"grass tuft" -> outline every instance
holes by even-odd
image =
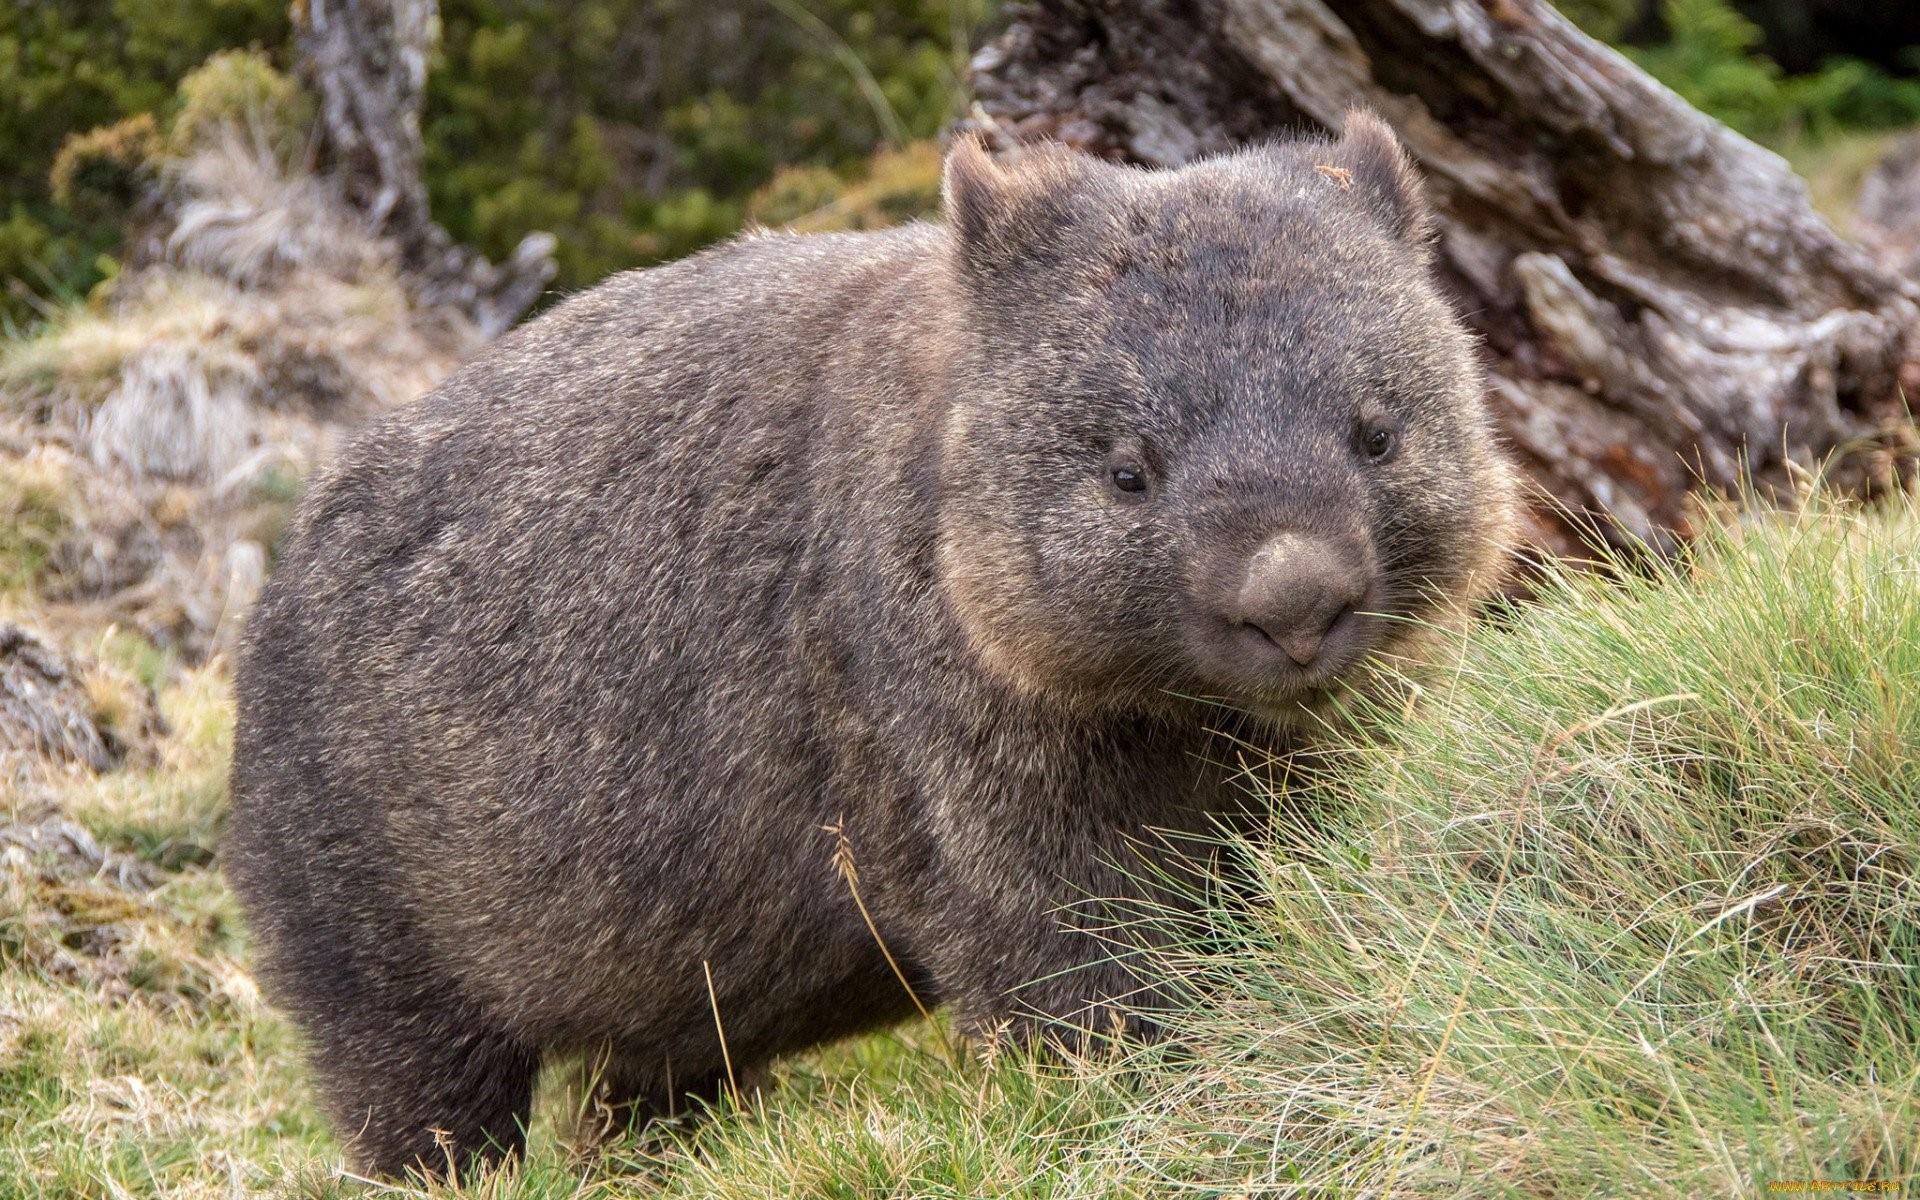
[[[1158,1073],[1163,1084],[1110,1151],[1165,1184],[1253,1184],[1307,1193],[1744,1195],[1790,1179],[1904,1179],[1920,1170],[1920,764],[1920,529],[1910,508],[1878,518],[1830,508],[1792,522],[1743,526],[1710,538],[1684,561],[1617,578],[1556,573],[1541,602],[1472,634],[1456,671],[1429,686],[1413,713],[1371,712],[1380,744],[1348,749],[1326,780],[1288,809],[1273,843],[1251,848],[1251,905],[1209,911],[1168,966],[1190,984],[1197,1003],[1174,1017],[1194,1064]]]

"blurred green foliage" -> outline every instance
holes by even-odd
[[[938,141],[925,138],[898,151],[886,149],[873,156],[859,178],[850,180],[822,167],[800,166],[783,169],[748,201],[747,220],[767,227],[787,227],[803,233],[886,228],[938,210],[943,159]]]
[[[1554,0],[1555,6],[1589,35],[1603,41],[1616,44],[1641,15],[1642,0]]]
[[[238,130],[288,155],[297,151],[314,115],[314,100],[290,75],[276,68],[268,55],[252,49],[218,52],[181,80],[167,145],[172,155],[186,155],[229,130]]]
[[[614,270],[679,256],[740,229],[751,198],[783,168],[811,169],[841,181],[859,180],[876,148],[934,137],[958,111],[967,56],[989,14],[989,0],[590,0],[563,5],[544,0],[442,0],[442,50],[430,78],[425,130],[433,211],[456,236],[501,257],[530,229],[558,234],[561,288],[589,285]]]
[[[68,139],[148,113],[150,121],[170,115],[178,81],[215,52],[258,44],[284,56],[291,47],[286,0],[0,0],[0,197],[0,274],[7,291],[0,299],[0,325],[31,316],[36,298],[42,303],[80,296],[112,271],[110,255],[121,240],[125,214],[122,208],[98,205],[100,192],[84,185],[76,194],[79,205],[60,204],[53,195],[53,166]],[[88,158],[89,167],[102,167],[102,159]]]
[[[957,111],[968,51],[981,35],[994,0],[442,0],[442,40],[430,74],[424,123],[428,182],[436,216],[458,237],[502,257],[529,231],[544,229],[559,235],[560,288],[581,288],[616,270],[679,256],[740,229],[751,198],[783,168],[812,168],[846,185],[862,182],[874,153],[935,136]],[[130,159],[100,155],[132,135],[118,123],[141,114],[158,123],[165,154],[187,153],[203,133],[242,108],[268,111],[275,129],[299,129],[311,109],[286,88],[292,40],[286,0],[0,0],[0,153],[10,170],[0,182],[0,276],[8,280],[0,321],[21,322],[38,307],[78,298],[111,273],[127,207],[102,204],[101,186],[80,189],[86,204],[63,204],[53,195],[52,167],[69,139],[90,139],[75,152],[89,182],[128,184]]]
[[[1691,103],[1747,136],[1768,142],[1786,138],[1818,140],[1846,130],[1881,128],[1920,122],[1920,78],[1896,77],[1877,67],[1848,57],[1828,59],[1816,72],[1787,76],[1774,62],[1758,53],[1762,31],[1724,0],[1662,0],[1661,13],[1667,36],[1661,43],[1627,52],[1647,71]],[[1580,0],[1584,4],[1602,4],[1606,0]]]
[[[424,127],[433,211],[455,236],[502,257],[530,230],[558,234],[561,290],[585,287],[615,270],[681,256],[755,221],[812,228],[860,227],[928,212],[937,201],[937,157],[928,145],[962,105],[966,56],[986,32],[997,0],[441,0],[443,35],[430,73]],[[312,108],[291,82],[288,0],[0,0],[0,267],[0,324],[21,322],[43,306],[80,297],[112,273],[134,196],[168,155],[180,155],[237,111],[269,113],[274,130],[299,131]],[[1833,60],[1811,74],[1788,75],[1758,52],[1759,32],[1725,0],[1659,0],[1659,40],[1625,52],[1689,100],[1747,134],[1779,144],[1920,121],[1920,81],[1851,60]],[[1644,0],[1558,0],[1573,19],[1609,41],[1646,30]]]
[[[57,154],[48,179],[53,203],[85,222],[110,222],[124,220],[132,213],[152,181],[159,157],[160,137],[153,114],[141,112],[117,122],[69,137]]]

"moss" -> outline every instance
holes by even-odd
[[[938,143],[931,139],[910,144],[901,150],[883,150],[875,154],[851,180],[820,167],[800,167],[783,170],[751,199],[747,210],[752,221],[808,233],[880,229],[937,215],[940,205],[942,155]]]
[[[113,124],[69,136],[54,161],[48,181],[55,202],[87,220],[112,220],[124,218],[145,198],[157,179],[160,139],[157,121],[152,113],[139,113]]]
[[[314,116],[312,99],[290,78],[276,69],[265,54],[256,50],[234,50],[216,54],[181,80],[168,138],[170,153],[183,158],[218,138],[235,134],[257,138],[282,153],[290,153],[304,143]]]

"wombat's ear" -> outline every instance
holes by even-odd
[[[1043,144],[1019,149],[1015,161],[1003,164],[995,159],[979,136],[970,132],[957,139],[947,155],[943,175],[944,212],[964,265],[984,271],[1015,267],[1035,250],[1056,238],[1074,218],[1078,187],[1088,168],[1084,156],[1064,147]]]
[[[1417,172],[1390,126],[1370,111],[1355,108],[1345,115],[1342,136],[1334,147],[1335,164],[1349,173],[1347,182],[1398,236],[1424,247],[1433,233],[1433,218]]]
[[[978,133],[967,132],[956,139],[945,160],[942,183],[944,212],[949,225],[962,243],[978,245],[991,239],[997,211],[1005,202],[1010,185],[1006,172],[995,162]]]

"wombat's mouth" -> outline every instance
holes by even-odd
[[[1255,706],[1283,705],[1334,684],[1388,637],[1390,620],[1380,611],[1387,597],[1372,545],[1361,531],[1282,526],[1264,533],[1250,546],[1224,544],[1196,562],[1183,622],[1186,652],[1196,678],[1212,693]]]
[[[1310,695],[1333,689],[1373,655],[1389,649],[1398,620],[1381,610],[1376,589],[1371,589],[1361,601],[1338,613],[1315,638],[1305,642],[1298,638],[1276,637],[1256,623],[1233,619],[1216,611],[1193,611],[1186,621],[1185,642],[1195,675],[1215,695],[1263,707],[1293,704]]]

